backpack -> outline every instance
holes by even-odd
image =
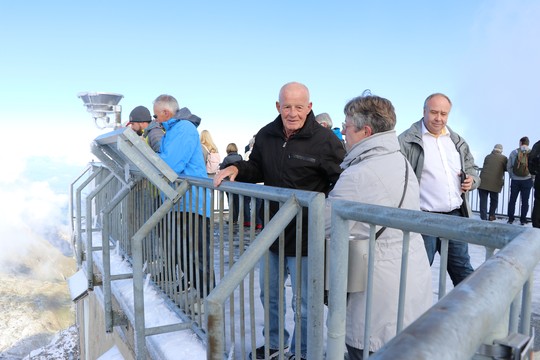
[[[517,149],[517,155],[512,168],[514,175],[521,177],[524,177],[529,175],[528,159],[529,151],[524,151],[520,149]]]
[[[216,174],[219,168],[219,165],[221,161],[219,153],[215,152],[209,152],[207,158],[206,164],[206,168],[207,174]]]

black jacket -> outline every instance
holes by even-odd
[[[225,168],[230,165],[238,162],[243,160],[242,156],[240,155],[236,152],[231,152],[224,158],[222,163],[219,164],[219,168],[220,170]]]
[[[303,127],[286,141],[281,115],[260,130],[256,136],[253,149],[248,161],[244,161],[234,164],[240,169],[236,181],[255,183],[262,182],[266,185],[280,187],[322,192],[327,195],[339,177],[342,170],[340,165],[345,155],[345,151],[340,141],[331,130],[323,127],[315,121],[314,113],[310,112]],[[295,256],[295,220],[287,228],[285,234],[285,256]],[[302,225],[303,229],[302,254],[306,256],[308,247],[307,234],[308,225],[307,216],[307,211],[304,211]],[[270,211],[272,216],[278,211],[278,204],[272,203]],[[277,252],[278,246],[277,241],[272,245],[271,250]]]

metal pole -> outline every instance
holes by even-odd
[[[145,327],[144,294],[143,253],[143,248],[142,243],[144,239],[150,232],[172,208],[174,204],[171,200],[166,199],[162,205],[160,206],[134,235],[132,239],[133,274],[134,303],[135,325],[135,338],[136,360],[146,360]]]
[[[323,194],[319,193],[313,197],[308,206],[308,236],[309,242],[308,253],[308,294],[302,294],[302,296],[308,296],[307,343],[307,358],[312,359],[322,359],[324,352],[324,305],[323,301],[324,295],[324,268],[325,262],[320,260],[325,258],[325,198]]]
[[[278,212],[265,226],[259,235],[246,250],[243,255],[230,269],[226,277],[223,278],[211,292],[205,300],[205,307],[208,311],[206,320],[208,333],[207,356],[207,360],[223,360],[223,356],[225,349],[225,336],[224,303],[237,286],[255,266],[280,234],[296,215],[299,208],[299,204],[293,195],[285,204],[283,204]]]
[[[105,186],[113,179],[115,178],[114,174],[110,173],[104,181],[100,184],[87,196],[86,201],[86,259],[88,283],[88,288],[92,290],[94,285],[93,283],[94,279],[93,272],[93,258],[92,253],[93,249],[92,236],[93,229],[92,218],[92,200],[98,193],[102,191]]]
[[[97,171],[92,173],[76,190],[76,208],[77,218],[76,225],[77,229],[76,236],[76,257],[78,268],[82,265],[83,258],[82,239],[82,204],[81,193],[84,188],[94,179],[100,174],[103,168],[99,167]]]
[[[128,186],[124,186],[107,205],[102,211],[103,219],[102,239],[103,265],[103,285],[104,299],[105,321],[105,329],[108,333],[112,332],[113,328],[112,294],[111,287],[111,270],[110,247],[109,239],[110,237],[110,221],[109,216],[112,211],[129,193],[132,183]]]
[[[348,269],[349,247],[349,222],[334,211],[332,211],[331,219],[332,225],[330,245],[329,260],[329,280],[330,278],[327,330],[327,359],[338,359],[342,358],[345,351],[346,309],[346,300]]]

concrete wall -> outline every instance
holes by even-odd
[[[133,339],[133,332],[130,325],[115,326],[112,333],[106,333],[105,328],[104,305],[102,289],[96,286],[93,291],[89,291],[89,294],[77,302],[76,307],[76,312],[77,324],[79,328],[80,340],[80,356],[81,360],[95,360],[116,345],[125,360],[134,360]]]

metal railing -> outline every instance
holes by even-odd
[[[508,213],[508,204],[510,196],[510,187],[511,181],[509,178],[509,174],[505,171],[504,178],[504,183],[501,191],[499,194],[498,204],[496,210],[495,215],[501,217],[506,218]],[[468,194],[470,202],[471,210],[477,213],[480,211],[480,202],[479,197],[478,190],[475,189]],[[535,191],[533,186],[528,202],[529,206],[527,217],[530,222],[530,217],[531,217],[534,199],[534,193]],[[521,192],[516,201],[515,213],[515,217],[519,218],[521,211],[521,201],[522,203]],[[489,210],[489,196],[488,198],[488,212]],[[482,168],[478,169],[478,173],[480,173],[481,169]]]
[[[131,129],[120,129],[95,139],[92,149],[101,162],[92,164],[72,185],[72,225],[77,262],[85,270],[89,287],[103,285],[106,330],[111,331],[127,319],[134,325],[136,358],[143,359],[148,355],[147,336],[191,328],[207,346],[209,359],[248,358],[249,351],[265,342],[261,334],[268,332],[268,307],[255,300],[260,290],[256,277],[261,270],[265,296],[261,303],[268,304],[268,277],[277,275],[281,281],[288,276],[283,269],[276,275],[258,267],[274,240],[279,238],[279,260],[283,263],[284,228],[294,219],[297,224],[297,248],[301,241],[302,212],[308,209],[309,242],[308,293],[300,295],[308,297],[308,359],[335,359],[343,357],[344,312],[346,261],[330,265],[330,297],[326,335],[324,331],[324,194],[249,184],[225,182],[216,190],[210,179],[178,178]],[[531,274],[535,264],[540,260],[539,230],[453,217],[439,219],[440,215],[347,202],[335,202],[333,206],[333,229],[332,256],[347,259],[346,223],[349,219],[372,224],[372,247],[375,225],[444,237],[486,246],[486,263],[415,322],[399,333],[397,337],[372,357],[377,358],[439,358],[470,359],[481,345],[514,333],[529,334],[530,320]],[[170,325],[147,327],[144,316],[144,278],[149,278],[178,315],[179,323]],[[124,309],[124,317],[112,309],[112,282],[122,279],[133,279],[133,309]],[[263,200],[264,228],[258,231],[253,220],[249,228],[232,224],[233,194],[239,195],[238,224],[244,223],[244,205],[250,204],[249,217],[255,219],[255,199]],[[133,272],[126,274],[111,274],[111,248],[131,263]],[[200,199],[203,203],[203,216],[196,216],[187,204]],[[450,327],[467,337],[467,346],[462,346],[463,336],[443,337]],[[280,359],[284,354],[283,334],[286,322],[280,322]],[[504,329],[492,337],[493,328],[501,328],[501,316],[507,313]],[[445,276],[440,276],[439,297],[445,296]],[[279,211],[270,219],[271,202],[279,204]],[[417,331],[427,331],[432,335],[424,338],[416,336]],[[279,289],[281,295],[290,296],[291,288]],[[279,312],[284,317],[286,303],[280,303]],[[449,304],[450,300],[463,305],[463,309]],[[446,269],[442,260],[441,274],[446,274]],[[231,196],[228,205],[225,200],[226,193]],[[102,235],[93,239],[93,232]],[[298,296],[295,308],[300,309]],[[528,251],[517,252],[526,246]]]
[[[222,359],[232,352],[244,359],[261,341],[256,329],[259,303],[254,300],[258,285],[254,282],[260,258],[250,256],[239,265],[236,264],[246,249],[256,249],[263,254],[291,221],[277,222],[284,212],[293,210],[295,221],[301,226],[302,221],[308,221],[310,239],[320,239],[317,243],[324,244],[324,194],[248,184],[225,183],[216,191],[210,179],[189,178],[175,179],[168,184],[160,184],[160,163],[155,161],[131,130],[121,129],[96,139],[92,150],[103,162],[92,164],[88,177],[76,188],[75,213],[72,224],[78,264],[85,269],[90,291],[96,284],[103,286],[106,331],[112,331],[113,327],[124,323],[126,317],[134,325],[136,358],[144,358],[147,351],[145,340],[147,336],[191,328],[209,347],[209,357]],[[308,275],[311,286],[309,293],[300,295],[308,298],[308,338],[313,339],[313,344],[308,353],[319,359],[323,353],[323,292],[324,266],[317,259],[324,258],[324,248],[313,245],[309,249],[313,256],[308,267]],[[144,277],[149,277],[176,309],[182,323],[166,326],[146,327],[144,316]],[[251,204],[251,218],[255,219],[255,204],[258,199],[263,201],[265,225],[262,231],[256,230],[256,222],[252,221],[249,230],[229,224],[225,227],[227,213],[224,199],[226,193],[240,196],[239,222],[244,223],[244,198],[249,196]],[[132,278],[133,282],[134,309],[125,309],[123,316],[119,316],[112,308],[112,283],[116,280]],[[199,220],[205,230],[200,236],[189,224],[192,212],[187,203],[198,199],[200,192],[212,194],[208,201],[204,198],[203,213],[213,214],[194,218],[195,228]],[[131,264],[133,273],[111,275],[111,247]],[[270,222],[269,209],[271,201],[282,207]],[[246,262],[251,264],[247,278],[238,277],[239,266],[244,270]],[[223,326],[224,339],[216,340],[215,335]],[[221,313],[215,307],[223,307],[225,303],[229,303],[228,310]],[[242,314],[243,324],[236,324],[237,314]],[[240,294],[241,302],[235,305],[235,292]],[[236,284],[229,288],[224,286],[230,283],[231,279]],[[282,270],[279,275],[283,279],[288,275]],[[300,233],[296,236],[299,245],[302,241]],[[302,214],[307,210],[309,216],[304,220]],[[210,299],[205,309],[204,298]],[[245,294],[249,296],[247,303],[243,301]],[[217,313],[223,315],[216,321]],[[229,210],[233,206],[232,195]],[[275,275],[266,273],[265,278]],[[219,285],[212,291],[215,282]],[[203,292],[196,291],[202,286]]]
[[[328,320],[328,357],[334,359],[343,354],[345,327],[345,305],[347,276],[348,242],[348,220],[361,221],[371,225],[368,277],[366,293],[369,300],[372,292],[374,263],[373,256],[375,244],[375,225],[403,230],[403,263],[407,261],[409,233],[414,232],[485,246],[488,260],[471,275],[446,295],[445,287],[446,275],[439,278],[443,285],[439,293],[439,301],[420,318],[401,332],[391,341],[373,355],[373,359],[472,359],[480,347],[493,346],[493,341],[500,341],[515,333],[530,335],[532,272],[540,260],[540,231],[536,229],[491,223],[471,219],[363,204],[339,200],[332,203],[332,239],[329,257],[345,260],[333,264],[330,269],[331,279]],[[405,288],[404,278],[400,280],[400,308],[404,292],[414,290]],[[441,259],[447,258],[447,240],[443,240]],[[369,301],[367,301],[366,328],[371,311]],[[446,274],[445,262],[441,260],[440,273]],[[397,323],[403,323],[402,311],[398,316]],[[367,339],[371,329],[365,328]],[[370,356],[364,351],[364,358]],[[501,250],[492,255],[495,249]]]

